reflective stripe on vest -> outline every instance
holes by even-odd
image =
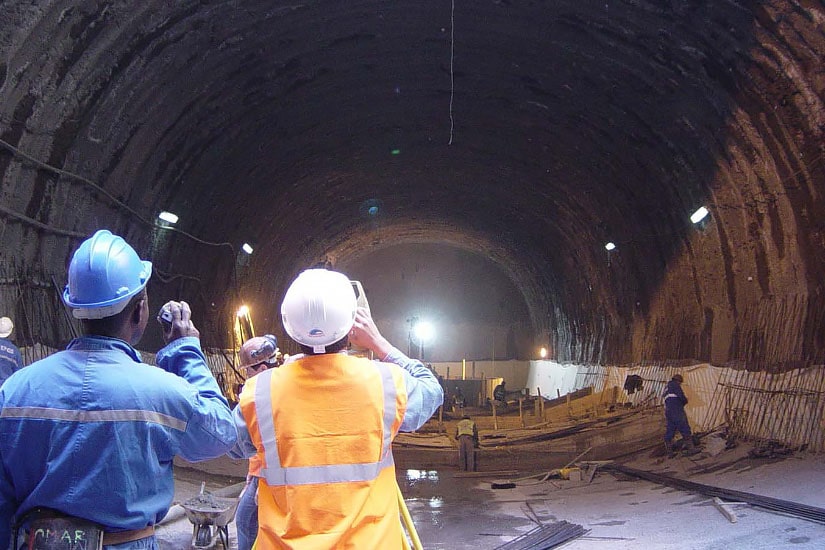
[[[391,452],[392,430],[396,415],[397,392],[391,369],[379,369],[383,389],[384,407],[382,420],[383,428],[381,459],[374,463],[340,464],[297,467],[282,467],[277,446],[270,388],[273,370],[269,370],[257,375],[254,393],[255,412],[264,453],[266,467],[261,469],[261,475],[270,487],[278,486],[367,481],[375,480],[381,470],[393,464],[393,457]]]

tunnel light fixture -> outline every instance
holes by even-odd
[[[251,255],[253,252],[253,247],[247,243],[242,244],[242,250],[247,254]]]
[[[162,211],[158,216],[159,219],[166,222],[170,224],[176,224],[180,218],[173,213],[166,211]]]
[[[249,315],[249,307],[246,305],[241,305],[237,311],[236,315],[238,316],[236,317],[244,317]]]
[[[703,220],[709,213],[706,207],[702,206],[695,211],[690,217],[691,223],[697,224]]]
[[[605,244],[605,248],[607,251],[611,251],[615,249],[616,247],[616,245],[612,242],[608,242]]]
[[[417,339],[421,343],[428,343],[435,338],[435,328],[430,322],[421,320],[413,327],[413,331]]]

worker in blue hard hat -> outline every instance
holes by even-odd
[[[71,341],[67,348],[14,373],[0,389],[0,549],[23,543],[30,549],[49,547],[48,533],[71,532],[85,547],[124,550],[158,548],[153,526],[167,514],[174,492],[172,465],[175,455],[194,462],[220,456],[234,444],[237,436],[228,404],[206,364],[188,303],[174,300],[162,306],[169,321],[162,326],[166,346],[157,353],[157,367],[144,364],[136,348],[151,318],[146,287],[152,273],[152,263],[142,260],[126,240],[102,229],[81,244],[71,259],[63,300],[82,325],[82,336]]]

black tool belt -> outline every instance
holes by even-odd
[[[24,515],[17,524],[15,531],[15,542],[19,541],[21,527],[25,536],[25,550],[101,550],[103,546],[103,529],[98,525],[87,520],[66,515],[54,510],[42,508],[35,508]]]

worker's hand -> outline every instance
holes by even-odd
[[[392,347],[390,343],[381,335],[367,309],[359,307],[356,312],[355,321],[349,335],[349,339],[352,344],[357,347],[371,350],[378,359],[383,359],[391,351]]]
[[[171,314],[171,323],[165,323],[158,316],[158,320],[163,328],[163,336],[164,340],[167,344],[179,338],[192,336],[193,337],[199,338],[199,331],[194,325],[191,320],[191,310],[188,304],[184,302],[169,301],[162,307]]]

